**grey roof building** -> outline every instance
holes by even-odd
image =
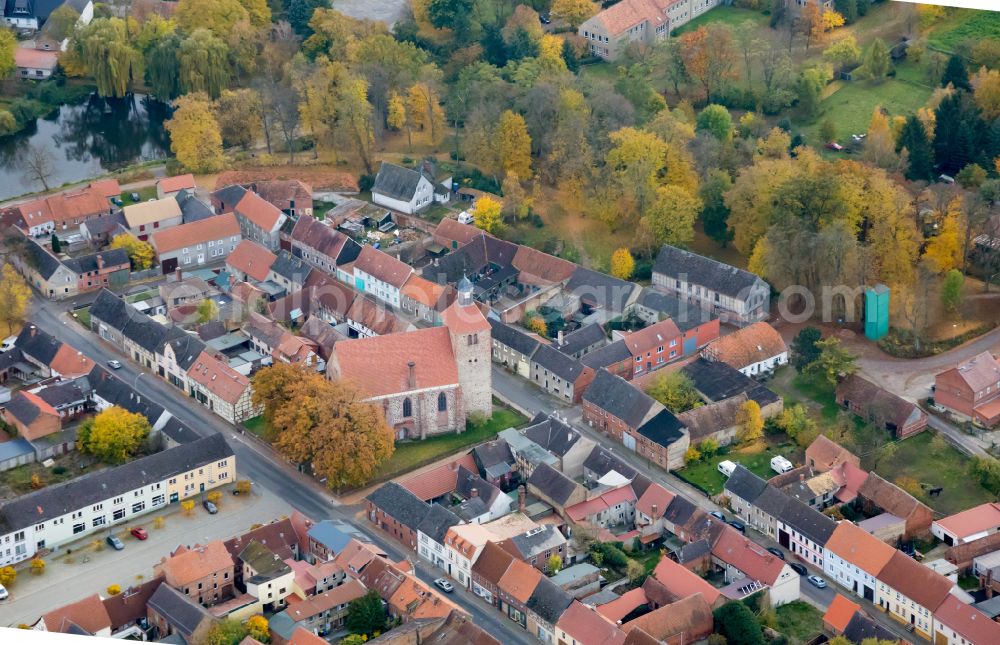
[[[516,466],[516,462],[507,441],[501,438],[480,444],[472,449],[471,453],[482,476],[491,481],[501,480],[512,474]]]
[[[428,505],[407,489],[391,480],[368,495],[365,499],[385,513],[408,528],[416,531],[420,523],[426,515],[429,509]]]
[[[558,351],[578,359],[605,345],[608,341],[606,333],[601,325],[592,323],[583,326],[569,333],[559,337],[552,344]]]
[[[270,268],[271,272],[293,284],[304,284],[309,274],[314,269],[308,263],[284,250],[280,250],[277,255],[276,259]]]
[[[200,200],[190,191],[186,189],[182,189],[174,195],[182,214],[182,219],[183,223],[189,223],[205,219],[214,216],[215,214],[211,207]]]
[[[765,481],[741,465],[737,465],[734,471],[724,484],[724,490],[751,504],[758,498],[767,486]]]
[[[416,530],[425,535],[434,542],[443,545],[445,541],[445,536],[447,532],[451,527],[464,523],[462,519],[450,510],[440,504],[431,504],[424,517],[417,525]]]
[[[115,266],[129,263],[128,253],[123,249],[113,249],[79,257],[67,259],[62,263],[77,274],[85,274],[91,272],[96,272],[100,268],[104,266]]]
[[[622,280],[606,274],[582,267],[578,267],[571,276],[566,285],[565,290],[579,299],[586,307],[600,309],[613,314],[622,314],[637,295],[639,288],[636,284]]]
[[[182,637],[184,643],[192,643],[192,637],[206,621],[211,621],[212,617],[206,609],[194,602],[190,598],[166,584],[161,584],[149,599],[147,606],[151,611],[162,617],[168,626],[167,633],[158,633],[161,638],[171,634],[176,634]]]
[[[559,457],[563,457],[580,441],[582,436],[580,432],[554,415],[540,415],[536,416],[528,427],[524,429],[524,435],[549,452]]]
[[[119,406],[130,412],[141,414],[147,418],[154,428],[165,413],[164,408],[149,399],[141,395],[128,384],[115,376],[102,366],[96,365],[86,377],[92,395],[98,397],[111,405]]]
[[[548,551],[556,552],[559,547],[565,544],[567,540],[555,526],[549,525],[544,525],[512,537],[506,541],[508,547],[513,546],[520,555],[522,559],[531,560]],[[542,566],[548,566],[544,562]]]
[[[778,512],[776,518],[813,542],[820,545],[825,545],[838,524],[833,519],[802,502],[796,499],[789,498],[787,502]]]
[[[682,439],[684,435],[684,426],[677,417],[664,407],[638,427],[637,432],[651,441],[662,446],[669,446]]]
[[[314,541],[321,545],[332,554],[339,554],[353,538],[347,533],[341,530],[335,523],[330,520],[323,520],[310,527],[307,534],[309,539]]]
[[[710,401],[717,402],[744,393],[751,399],[757,402],[762,408],[773,403],[780,401],[780,397],[768,388],[730,366],[720,361],[709,361],[703,358],[699,358],[683,367],[681,371],[691,379],[697,391]]]
[[[592,383],[583,396],[584,403],[594,406],[609,413],[621,420],[629,427],[635,429],[641,425],[656,402],[655,400],[619,376],[610,373],[604,369],[599,369]]]
[[[542,577],[539,581],[525,605],[528,610],[550,625],[556,625],[563,613],[573,601],[573,597],[557,584],[548,578]]]
[[[707,257],[669,245],[664,245],[658,254],[653,266],[653,272],[672,277],[687,275],[690,282],[730,296],[737,296],[746,290],[762,282],[758,276],[748,271],[737,268]]]
[[[491,328],[491,336],[493,340],[512,349],[530,359],[535,351],[541,344],[539,340],[519,330],[512,326],[492,318],[487,318]]]
[[[572,385],[586,368],[580,361],[559,351],[548,345],[540,345],[532,357],[532,363]]]
[[[535,468],[528,480],[528,485],[560,506],[564,506],[571,502],[574,495],[579,493],[582,487],[578,484],[547,464],[541,464]]]
[[[634,480],[638,474],[636,470],[616,455],[598,444],[584,462],[584,471],[589,479],[596,480],[601,478],[613,471],[630,480]],[[635,490],[636,494],[641,496],[641,491]]]
[[[583,364],[596,370],[627,361],[632,359],[632,355],[624,339],[620,339],[616,341],[599,348],[585,355],[580,359]]]

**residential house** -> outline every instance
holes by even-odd
[[[230,184],[216,190],[210,194],[210,205],[214,212],[219,213],[223,213],[232,212],[237,204],[249,190],[238,184]]]
[[[388,482],[366,496],[368,520],[376,526],[413,550],[417,550],[418,539],[417,528],[429,510],[428,505],[408,490],[396,482]]]
[[[309,184],[297,179],[287,180],[259,180],[250,184],[250,189],[266,201],[278,208],[282,212],[294,220],[303,215],[309,216],[313,215],[313,189]]]
[[[351,302],[345,316],[346,322],[350,330],[360,338],[387,335],[416,329],[416,327],[397,316],[388,308],[378,303],[373,296],[365,295],[358,295]]]
[[[156,181],[157,198],[162,199],[169,196],[173,196],[182,190],[193,191],[197,188],[193,174],[186,174],[177,176],[163,178]]]
[[[496,536],[488,529],[476,524],[468,524],[452,527],[446,535],[446,545],[449,563],[448,573],[462,585],[495,607],[500,607],[500,599],[499,582],[515,558],[512,554],[502,548],[495,542]]]
[[[471,471],[463,466],[458,467],[456,481],[456,485],[451,494],[453,499],[460,498],[462,502],[452,507],[453,511],[462,519],[467,522],[482,523],[491,521],[504,516],[512,511],[513,501],[503,491],[480,477],[477,472]]]
[[[95,593],[80,600],[49,611],[41,616],[34,629],[50,632],[69,634],[82,634],[108,638],[112,636],[111,619],[103,604],[99,595]]]
[[[631,46],[650,46],[669,37],[672,30],[679,28],[694,18],[722,3],[721,0],[624,0],[601,11],[581,24],[577,33],[586,40],[590,55],[610,61],[617,60]]]
[[[1000,504],[993,502],[988,502],[946,517],[934,520],[931,527],[931,531],[934,536],[949,546],[963,544],[975,541],[996,533],[1000,530]]]
[[[707,439],[715,440],[720,446],[730,445],[735,442],[742,427],[740,420],[741,410],[750,399],[744,392],[734,396],[691,409],[677,415],[678,421],[688,429],[690,445],[697,445]]]
[[[513,372],[525,378],[531,378],[531,358],[542,342],[535,336],[530,335],[514,327],[493,318],[488,319],[491,328],[492,350],[492,358],[494,362],[504,366]]]
[[[673,319],[668,318],[650,325],[638,331],[624,335],[623,339],[631,357],[633,365],[632,371],[634,376],[644,375],[680,358],[693,355],[697,350],[716,340],[719,336],[718,318],[699,324],[681,326]]]
[[[887,430],[894,438],[901,439],[923,431],[928,422],[928,417],[918,406],[882,388],[857,374],[853,374],[845,377],[837,386],[835,396],[837,404],[846,408],[863,419]]]
[[[512,621],[518,624],[523,628],[527,628],[527,603],[543,575],[539,570],[526,563],[519,560],[515,557],[498,583],[500,604],[499,609]]]
[[[278,257],[267,249],[253,241],[244,238],[227,257],[226,264],[227,269],[236,281],[242,281],[253,280],[259,283],[267,280],[271,267]]]
[[[765,319],[769,311],[770,286],[754,274],[697,254],[665,244],[661,249],[653,266],[652,285],[666,292],[688,300],[717,315],[725,322],[743,325]]]
[[[292,294],[302,290],[306,287],[313,269],[311,265],[282,249],[277,254],[277,258],[270,268],[267,279],[281,286],[287,293]]]
[[[527,621],[526,626],[527,631],[543,643],[554,643],[556,625],[563,613],[573,601],[573,597],[550,579],[543,577],[538,582],[525,604]]]
[[[177,192],[174,196],[181,210],[183,223],[190,223],[211,217],[216,214],[211,207],[196,197],[192,191],[184,189]]]
[[[607,336],[602,326],[595,323],[589,323],[567,334],[559,331],[557,337],[550,345],[568,356],[578,359],[605,345],[608,341]]]
[[[52,76],[58,65],[58,53],[54,51],[49,51],[27,47],[19,46],[14,49],[14,63],[18,77],[27,80],[45,80]]]
[[[436,202],[446,202],[450,200],[451,177],[435,178],[433,169],[425,164],[418,170],[411,169],[391,163],[383,161],[377,174],[371,190],[373,202],[378,205],[412,215]]]
[[[635,504],[635,528],[640,531],[640,539],[645,544],[650,543],[661,537],[665,529],[663,519],[667,509],[676,495],[658,484],[652,483],[638,499]]]
[[[564,314],[571,314],[577,311],[594,322],[606,322],[612,318],[622,315],[637,298],[640,290],[638,286],[633,283],[619,279],[609,275],[581,267],[576,267],[567,281],[563,291],[574,306],[571,307],[572,311],[564,311]]]
[[[822,568],[826,554],[826,545],[838,524],[834,520],[799,500],[786,498],[786,503],[776,512],[776,531],[778,543],[789,550],[797,558],[814,566]]]
[[[534,567],[545,574],[549,573],[550,567],[549,561],[551,557],[558,556],[562,562],[568,561],[568,541],[556,527],[551,525],[543,525],[512,537],[499,543],[501,547],[508,551],[516,558]],[[609,498],[609,511],[613,512],[616,507],[624,507],[623,513],[627,513],[630,507],[627,499],[620,502],[614,498]],[[625,487],[630,492],[630,487]]]
[[[127,522],[149,511],[233,481],[235,474],[235,457],[223,437],[216,434],[208,437],[145,457],[77,479],[44,488],[0,504],[0,525],[4,534],[0,536],[0,566],[27,560],[43,549],[54,551],[64,544],[78,540],[120,522]]]
[[[181,643],[199,643],[206,637],[215,619],[206,609],[186,595],[167,584],[161,584],[147,602],[147,619],[153,631],[153,637],[159,640],[166,640],[171,637],[177,637]]]
[[[724,492],[729,498],[729,505],[731,509],[740,519],[744,520],[752,526],[756,526],[759,522],[754,519],[759,517],[759,511],[755,510],[754,503],[767,487],[767,482],[741,465],[737,465],[734,471],[727,479],[723,487]]]
[[[344,549],[351,539],[350,535],[341,530],[332,520],[323,520],[308,528],[308,548],[304,556],[309,562],[324,562],[332,560]]]
[[[351,602],[367,594],[367,588],[357,579],[350,579],[341,585],[294,603],[271,619],[273,630],[275,624],[290,623],[292,631],[300,627],[312,634],[326,634],[340,630],[344,625]]]
[[[433,241],[443,249],[454,250],[471,242],[476,238],[484,234],[484,231],[470,224],[462,224],[455,219],[450,217],[445,217],[438,224],[433,233]]]
[[[788,348],[781,336],[769,323],[761,321],[753,323],[731,334],[726,335],[713,342],[703,351],[703,355],[711,360],[724,362],[747,376],[753,376],[774,371],[775,368],[788,363]]]
[[[622,645],[625,641],[625,633],[617,626],[604,617],[593,608],[583,604],[579,601],[573,601],[563,613],[556,625],[556,637],[555,642],[570,645]]]
[[[240,228],[233,214],[224,214],[155,232],[150,235],[149,241],[156,253],[164,275],[172,273],[178,268],[191,269],[217,262],[223,262],[240,241]]]
[[[288,216],[272,204],[265,200],[256,193],[247,191],[235,206],[233,210],[243,238],[253,241],[273,252],[279,250],[279,233]]]
[[[25,243],[23,256],[17,254],[10,256],[13,266],[45,297],[60,300],[106,287],[120,287],[128,282],[130,275],[130,264],[127,253],[121,249],[114,249],[78,257],[61,260],[47,248],[30,239]]]
[[[111,627],[112,637],[124,638],[130,636],[138,636],[141,632],[140,623],[147,615],[147,606],[151,597],[164,582],[163,577],[156,577],[152,579],[133,586],[129,586],[120,593],[103,599],[102,603],[111,621]]]
[[[260,414],[261,406],[255,406],[252,401],[252,385],[249,378],[236,371],[207,351],[203,351],[194,362],[192,367],[187,370],[188,392],[191,397],[230,423],[235,425]]]
[[[710,361],[701,357],[683,366],[681,372],[692,380],[699,395],[707,402],[719,402],[742,394],[758,403],[765,418],[781,413],[783,409],[782,399],[767,387],[726,364],[718,361]]]
[[[54,232],[73,231],[85,222],[113,212],[108,200],[95,190],[86,188],[78,191],[57,193],[19,204],[13,214],[14,218],[13,223],[29,236],[34,237],[47,236]]]
[[[521,431],[524,436],[557,458],[555,467],[566,476],[572,478],[582,477],[584,461],[596,445],[593,441],[583,436],[567,422],[553,413],[547,416],[537,415],[528,426]]]
[[[117,213],[102,215],[84,222],[80,226],[80,234],[90,243],[93,248],[102,248],[110,244],[114,237],[126,231],[124,227],[125,222],[122,213]]]
[[[740,583],[741,587],[753,589],[766,588],[766,601],[772,608],[800,599],[800,585],[799,576],[782,560],[778,558],[730,527],[726,527],[712,548],[712,559],[716,564],[724,569],[726,583]]]
[[[880,574],[895,552],[893,548],[849,521],[843,521],[838,523],[826,543],[826,555],[823,566],[824,573],[838,584],[874,604]]]
[[[806,465],[817,472],[827,472],[846,462],[851,463],[855,468],[860,468],[860,458],[825,436],[821,434],[807,447],[805,454]]]
[[[211,606],[234,596],[235,562],[221,540],[215,540],[203,546],[197,545],[191,548],[181,546],[154,566],[155,575],[162,576],[167,584],[203,606]]]
[[[621,628],[624,632],[642,631],[656,642],[665,643],[669,645],[684,645],[707,638],[713,631],[714,624],[712,606],[701,593],[695,593],[624,623]]]
[[[926,505],[920,502],[897,486],[887,481],[873,471],[859,489],[857,503],[866,514],[873,515],[879,512],[888,513],[903,519],[905,523],[903,538],[908,539],[927,535],[930,531],[933,520],[933,511]]]
[[[956,366],[936,375],[934,390],[934,404],[947,410],[954,416],[963,420],[970,420],[981,425],[990,427],[1000,422],[1000,362],[989,352],[984,352]]]
[[[530,364],[532,381],[538,386],[553,395],[575,404],[580,402],[583,394],[594,378],[595,373],[593,369],[545,344],[539,346],[532,356]]]
[[[558,470],[559,466],[559,459],[514,428],[508,428],[498,433],[498,437],[506,443],[512,455],[514,467],[521,480],[526,481],[540,464],[546,464]]]
[[[453,610],[462,611],[453,603],[423,583],[415,576],[412,566],[406,561],[394,564],[382,557],[375,557],[357,576],[362,583],[379,593],[386,605],[387,612],[391,619],[407,622],[429,618],[446,618]]]
[[[620,377],[601,369],[583,397],[583,418],[590,426],[598,428],[626,447],[659,464],[662,468],[675,469],[683,466],[685,452],[690,444],[684,423],[649,396]]]
[[[177,200],[172,197],[168,197],[152,201],[136,203],[125,206],[122,210],[122,215],[125,221],[125,226],[132,235],[143,241],[147,240],[153,232],[182,224],[183,220],[182,212]]]
[[[26,391],[17,391],[0,411],[0,418],[16,431],[16,436],[28,440],[29,442],[59,433],[63,424],[60,414],[49,404],[36,394]]]
[[[40,378],[61,377],[65,379],[75,378],[89,374],[95,365],[93,361],[71,346],[58,340],[29,321],[21,330],[15,342],[15,347],[20,353],[20,366],[15,370],[23,377],[36,376]]]
[[[633,526],[635,518],[635,504],[637,500],[637,495],[629,484],[612,489],[603,491],[599,489],[588,495],[589,500],[564,508],[565,515],[575,523],[588,525],[595,528],[611,528],[615,526]]]
[[[287,597],[292,594],[292,589],[295,576],[293,569],[276,553],[260,542],[253,540],[240,551],[238,558],[242,571],[242,581],[247,593],[256,598],[265,611],[275,611],[285,606]]]
[[[449,286],[442,286],[428,280],[412,272],[400,290],[400,305],[403,310],[421,320],[435,324],[441,324],[441,314],[451,303],[454,299],[454,290]]]
[[[516,461],[506,440],[500,438],[479,444],[472,449],[470,453],[474,460],[479,473],[488,483],[508,491],[516,477]]]
[[[900,551],[896,550],[879,574],[876,595],[876,604],[893,618],[912,627],[917,635],[929,640],[934,639],[934,613],[950,596],[955,583]]]
[[[437,567],[448,571],[448,566],[447,554],[445,549],[446,535],[452,527],[463,523],[462,519],[446,507],[439,504],[431,504],[425,513],[423,518],[417,525],[417,550],[420,555]]]
[[[335,276],[343,282],[353,283],[353,270],[348,266],[356,260],[361,251],[361,246],[345,234],[310,216],[300,216],[291,232],[291,241],[292,253],[327,274]]]
[[[957,645],[1000,642],[1000,624],[992,620],[980,610],[963,602],[958,597],[950,596],[934,611],[934,628],[935,642],[944,645]]]
[[[537,466],[527,480],[527,492],[538,497],[558,510],[586,501],[587,492],[583,486],[564,475],[547,464],[542,464]]]
[[[401,306],[401,290],[406,283],[413,270],[410,266],[370,245],[365,245],[353,263],[353,285],[360,293],[369,293],[381,302],[397,308]]]
[[[842,635],[855,614],[861,611],[860,605],[853,602],[841,594],[837,593],[829,605],[823,617],[823,626],[825,630],[835,635]]]
[[[651,584],[644,584],[643,588],[653,607],[665,606],[696,594],[700,594],[706,603],[712,608],[719,606],[724,603],[726,599],[719,590],[703,578],[668,557],[663,557],[647,579]]]

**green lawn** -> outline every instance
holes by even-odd
[[[424,219],[433,223],[437,223],[452,212],[449,208],[440,203],[436,203],[423,210],[420,214],[421,219]]]
[[[89,307],[72,312],[75,314],[75,319],[86,328],[90,330],[90,325],[91,319],[90,314]]]
[[[398,443],[392,457],[379,470],[374,481],[384,481],[451,454],[494,437],[500,431],[510,427],[516,427],[528,421],[523,416],[509,409],[498,407],[494,402],[494,413],[492,418],[481,424],[467,423],[467,431],[461,434],[449,434],[418,441]]]
[[[795,601],[781,606],[776,609],[777,619],[776,630],[788,636],[790,643],[794,644],[807,642],[822,632],[822,612],[804,601]]]
[[[677,473],[684,479],[699,486],[713,496],[722,492],[726,478],[717,468],[718,464],[726,459],[742,465],[764,479],[768,479],[776,474],[771,470],[770,461],[772,457],[779,454],[785,456],[794,463],[801,462],[802,452],[793,443],[781,444],[768,443],[763,447],[757,445],[735,449],[724,455],[718,454],[686,467]]]
[[[786,407],[798,403],[804,404],[814,412],[817,420],[829,423],[835,421],[841,408],[836,404],[833,386],[823,380],[801,375],[791,365],[779,369],[773,379],[767,383],[768,387],[783,397]]]
[[[705,13],[687,23],[673,32],[676,35],[696,30],[700,27],[715,22],[727,24],[734,27],[748,20],[755,23],[759,26],[769,23],[769,18],[760,11],[742,8],[721,6]]]
[[[150,299],[158,295],[158,290],[153,289],[126,296],[125,300],[130,303],[134,303]]]
[[[617,80],[617,64],[602,61],[583,65],[579,73],[583,76],[610,81],[613,82]]]
[[[313,216],[317,219],[321,221],[325,218],[327,212],[337,206],[333,203],[320,200],[315,200],[313,204]]]
[[[150,186],[141,188],[136,191],[128,190],[124,190],[121,197],[124,206],[157,198],[157,191],[155,186]],[[137,192],[139,196],[139,200],[133,200],[131,196],[132,192]]]
[[[262,415],[260,416],[254,417],[244,422],[243,424],[247,431],[248,431],[260,438],[265,439],[266,424]]]
[[[1000,13],[982,10],[959,10],[954,15],[935,27],[928,41],[930,45],[947,51],[955,51],[957,47],[967,41],[974,42],[990,39],[1000,39]]]

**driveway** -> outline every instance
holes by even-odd
[[[168,507],[163,512],[146,515],[130,526],[141,526],[147,529],[150,538],[142,542],[128,534],[126,527],[118,525],[114,532],[126,544],[123,551],[116,551],[103,544],[106,532],[92,534],[76,545],[61,549],[59,554],[46,558],[47,565],[44,574],[34,576],[25,568],[20,569],[17,581],[10,589],[10,598],[1,605],[3,618],[1,624],[14,627],[21,623],[32,624],[45,612],[96,592],[105,595],[108,586],[116,584],[124,588],[153,578],[153,566],[180,545],[204,544],[215,539],[226,539],[245,532],[255,523],[266,523],[288,514],[288,506],[274,494],[258,486],[250,496],[232,496],[225,487],[218,514],[209,516],[199,504],[188,516],[175,504]],[[155,528],[153,522],[156,516],[163,516],[165,521],[163,528]],[[100,539],[103,548],[96,551],[90,543]]]

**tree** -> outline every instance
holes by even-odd
[[[51,249],[54,254],[59,254],[61,251],[61,243],[57,235],[53,232],[50,237],[50,243]]]
[[[792,356],[791,361],[797,371],[801,373],[818,358],[821,352],[821,348],[817,346],[817,342],[821,339],[822,335],[820,330],[811,326],[807,326],[800,330],[793,340],[791,348],[792,352]]]
[[[96,18],[86,25],[78,29],[73,40],[74,52],[80,61],[83,61],[90,75],[94,77],[99,96],[119,98],[124,97],[135,80],[142,76],[142,55],[133,44],[126,21],[120,18]]]
[[[548,570],[551,574],[555,574],[559,572],[562,568],[563,564],[562,558],[557,554],[553,554],[548,558],[547,565]]]
[[[245,624],[249,636],[262,643],[269,643],[270,639],[269,628],[269,623],[266,617],[258,614],[250,617]]]
[[[912,181],[927,180],[933,176],[934,154],[925,126],[916,115],[909,115],[906,120],[900,133],[897,143],[897,152],[907,151],[908,167],[905,173],[906,178]]]
[[[871,44],[865,53],[863,61],[863,65],[864,73],[872,80],[876,82],[880,82],[884,80],[888,74],[891,66],[891,61],[889,49],[883,40],[876,38]]]
[[[831,118],[825,118],[820,125],[820,137],[823,142],[836,142],[838,134],[836,124]]]
[[[988,178],[986,170],[976,163],[971,163],[962,168],[955,176],[956,181],[963,187],[971,190],[978,189]]]
[[[224,161],[220,129],[213,113],[211,104],[206,94],[196,93],[183,96],[175,101],[175,110],[171,119],[164,124],[171,137],[171,148],[181,165],[192,172],[203,173],[214,172],[222,168]]]
[[[309,37],[313,32],[313,20],[318,10],[329,10],[329,3],[324,0],[286,0],[285,5],[285,16],[295,32],[297,34],[303,37]]]
[[[199,324],[201,324],[215,320],[218,316],[219,311],[215,301],[210,298],[206,298],[200,302],[197,308],[197,320]]]
[[[701,200],[695,195],[691,194],[687,188],[677,185],[667,185],[657,189],[655,201],[646,209],[641,221],[644,228],[652,234],[656,244],[684,245],[694,239],[694,224],[703,207]]]
[[[733,46],[732,30],[728,25],[713,22],[696,30],[687,32],[679,37],[681,55],[687,76],[701,85],[705,92],[707,102],[711,102],[714,93],[725,80],[735,77],[736,52]]]
[[[516,173],[508,172],[505,177],[501,187],[503,196],[503,215],[506,217],[512,217],[519,220],[525,218],[530,214],[530,210],[533,203],[533,199],[527,196],[519,178]]]
[[[206,499],[211,502],[217,505],[221,503],[222,498],[222,494],[219,490],[214,490],[206,493]]]
[[[694,446],[689,446],[685,453],[684,459],[685,465],[690,465],[690,464],[699,462],[702,458],[702,455],[698,449]]]
[[[727,224],[730,211],[725,203],[724,196],[732,186],[732,180],[728,172],[717,168],[709,169],[707,177],[701,186],[699,193],[703,206],[700,217],[704,231],[711,238],[723,246],[724,246],[732,239]]]
[[[133,271],[139,271],[146,270],[152,266],[155,253],[152,247],[149,243],[140,240],[130,233],[120,233],[113,238],[109,246],[113,249],[124,249],[128,255]]]
[[[345,626],[353,633],[369,636],[384,630],[388,618],[380,596],[373,588],[363,596],[351,601],[348,608]]]
[[[543,337],[548,337],[548,331],[546,321],[538,314],[527,317],[527,325],[528,329]]]
[[[697,125],[697,129],[701,131],[706,131],[720,141],[728,141],[732,136],[733,125],[731,116],[727,108],[723,106],[715,104],[710,104],[704,108],[698,116]]]
[[[845,17],[835,10],[826,10],[822,13],[821,24],[824,32],[828,32],[845,25]]]
[[[830,63],[836,67],[841,68],[857,64],[861,57],[861,50],[854,36],[849,35],[836,41],[824,50],[823,55],[824,60]]]
[[[109,596],[114,596],[120,594],[122,590],[120,585],[116,584],[112,584],[107,587],[106,591]]]
[[[531,138],[528,133],[524,118],[519,114],[506,110],[501,114],[495,137],[495,146],[499,163],[499,171],[506,173],[513,172],[519,177],[527,178],[531,176]]]
[[[248,635],[248,631],[240,621],[230,618],[222,620],[218,620],[213,623],[202,641],[202,645],[238,645]]]
[[[742,443],[751,443],[763,437],[763,429],[764,423],[759,404],[755,401],[751,399],[743,403],[738,410],[736,421],[739,426],[737,434],[738,440]]]
[[[859,13],[857,0],[835,0],[834,5],[834,9],[843,16],[846,24],[851,24],[858,18]]]
[[[3,30],[0,34],[0,78],[4,78],[10,75],[14,71],[15,67],[14,53],[17,47],[17,41],[12,31],[8,30]]]
[[[635,261],[632,255],[627,248],[621,247],[614,251],[611,258],[611,275],[623,280],[629,280],[634,273],[635,265]]]
[[[251,19],[246,9],[239,0],[213,0],[213,2],[204,2],[200,0],[179,0],[173,14],[173,18],[183,32],[190,34],[201,28],[207,29],[218,36],[223,37],[230,33],[238,22]]]
[[[44,573],[46,566],[46,562],[41,557],[36,557],[31,560],[30,565],[30,569],[33,574],[38,575]]]
[[[895,167],[899,160],[895,150],[895,144],[888,120],[881,106],[876,106],[873,111],[862,154],[862,159],[880,168],[889,169]]]
[[[156,41],[151,47],[146,56],[145,78],[152,94],[162,101],[171,101],[181,94],[180,81],[180,64],[179,57],[181,38],[178,34],[171,32]]]
[[[368,640],[366,636],[357,634],[352,634],[340,640],[338,645],[365,645]]]
[[[657,375],[652,382],[647,390],[647,394],[659,402],[674,414],[678,414],[694,408],[701,407],[703,403],[694,386],[693,381],[680,371],[676,371]]]
[[[236,481],[235,490],[239,495],[247,495],[251,492],[252,484],[250,480],[242,479]]]
[[[645,567],[634,559],[629,558],[626,563],[625,571],[626,575],[630,582],[637,583],[646,576]]]
[[[966,231],[966,226],[961,197],[957,197],[949,203],[941,224],[939,233],[928,242],[925,249],[924,257],[932,270],[939,274],[963,266],[964,255],[963,250],[963,241]]]
[[[0,569],[0,586],[9,587],[13,585],[17,578],[17,572],[12,566],[5,566]]]
[[[11,333],[24,322],[31,300],[31,289],[23,277],[19,274],[11,263],[6,262],[0,270],[0,319],[5,323],[7,334]]]
[[[428,133],[431,143],[435,144],[439,142],[444,130],[444,114],[440,104],[440,98],[436,90],[431,82],[420,82],[411,86],[408,92],[408,119],[411,124]]]
[[[70,37],[81,15],[71,6],[67,4],[63,4],[54,10],[45,21],[45,30],[52,39],[58,42]],[[4,40],[1,36],[0,40]]]
[[[181,507],[185,514],[186,515],[190,516],[195,506],[195,502],[192,500],[185,500],[181,502]]]
[[[235,90],[224,90],[214,105],[214,112],[224,146],[236,146],[248,151],[258,139],[261,134],[261,113],[262,107],[258,94],[252,90],[245,88]]]
[[[184,93],[205,92],[213,99],[217,99],[228,84],[230,77],[229,50],[228,45],[218,36],[208,29],[199,28],[181,42],[178,54],[180,87]]]
[[[949,58],[940,82],[941,87],[946,87],[951,84],[954,88],[969,91],[971,87],[966,66],[963,58],[959,54],[954,54]]]
[[[971,78],[971,84],[974,89],[974,99],[985,120],[992,121],[1000,116],[1000,70],[988,69],[984,66]]]
[[[714,456],[718,451],[720,447],[718,440],[710,437],[698,442],[697,449],[700,454],[706,457]]]
[[[822,38],[825,30],[822,13],[819,3],[810,2],[806,2],[800,14],[798,22],[798,28],[806,37],[806,50],[808,51],[813,40],[818,40]]]
[[[50,149],[33,144],[26,147],[21,155],[20,160],[23,171],[23,179],[30,184],[35,182],[40,183],[46,192],[50,190],[48,180],[55,170],[54,157]]]
[[[716,609],[713,613],[717,632],[727,638],[728,642],[743,645],[764,645],[765,642],[760,624],[753,612],[742,602],[736,601],[731,601]]]
[[[501,212],[502,208],[500,202],[488,196],[483,196],[477,200],[471,212],[476,226],[490,234],[495,234],[504,229],[503,217]]]
[[[151,429],[149,422],[143,414],[130,412],[118,406],[110,406],[91,419],[80,424],[77,442],[80,449],[97,457],[103,461],[111,463],[123,463],[129,460],[143,443]]]
[[[856,361],[857,357],[850,353],[842,347],[839,340],[835,337],[830,337],[818,341],[814,344],[820,351],[819,356],[804,369],[804,373],[821,376],[831,385],[836,385],[840,376],[853,374],[857,370]]]
[[[599,10],[598,6],[590,0],[554,0],[551,9],[551,15],[560,18],[569,24],[574,31],[585,21],[597,13]]]
[[[799,109],[808,116],[815,116],[819,111],[822,93],[826,82],[822,71],[814,67],[803,69],[796,84],[795,89],[799,102]]]
[[[400,130],[405,126],[407,121],[406,112],[406,105],[399,94],[394,91],[390,93],[387,106],[387,126],[394,130]]]

